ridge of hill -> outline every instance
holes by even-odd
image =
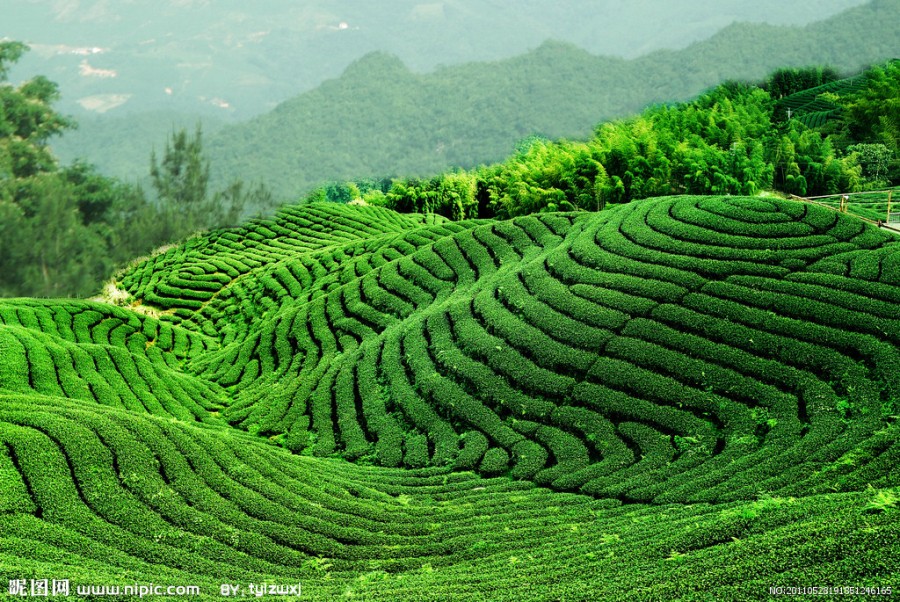
[[[664,0],[617,1],[597,0],[588,6],[574,0],[559,0],[551,6],[543,2],[518,2],[514,8],[505,2],[486,3],[475,0],[396,0],[388,5],[375,5],[365,0],[346,0],[338,4],[321,0],[269,0],[263,8],[238,1],[203,2],[132,0],[123,5],[102,0],[29,0],[6,12],[3,35],[30,43],[36,51],[26,59],[26,72],[47,73],[67,91],[62,111],[75,112],[78,118],[95,111],[130,113],[165,109],[226,119],[245,119],[272,109],[277,103],[339,75],[351,61],[379,49],[398,55],[416,72],[432,70],[439,65],[501,59],[520,54],[554,36],[599,54],[633,57],[661,48],[678,48],[708,36],[734,20],[799,25],[827,17],[866,0],[816,0],[801,7],[772,0],[759,0],[751,5],[739,0],[721,0],[713,8],[701,0],[685,0],[675,6]]]
[[[216,187],[235,177],[248,182],[264,181],[281,200],[296,200],[323,182],[369,177],[422,175],[497,161],[509,154],[519,139],[536,134],[552,138],[585,138],[599,121],[631,115],[650,104],[685,100],[726,79],[760,80],[774,68],[826,64],[847,71],[899,54],[890,24],[900,20],[900,7],[892,0],[877,0],[804,28],[742,23],[729,26],[711,38],[677,51],[658,51],[633,60],[591,54],[568,43],[548,42],[520,57],[440,68],[429,74],[417,74],[382,53],[368,55],[350,66],[340,77],[280,104],[271,112],[242,123],[219,127],[206,138]],[[134,178],[145,174],[150,147],[161,148],[169,128],[161,131],[150,122],[131,128],[128,118],[82,121],[81,131],[71,133],[53,145],[63,160],[85,157],[113,175]]]
[[[632,60],[594,56],[572,45],[549,41],[527,55],[493,63],[472,64],[438,70],[432,74],[416,75],[381,55],[373,55],[348,68],[345,75],[309,93],[287,101],[271,113],[223,129],[210,136],[208,146],[214,174],[238,174],[249,181],[261,177],[281,198],[297,198],[321,181],[397,175],[427,175],[452,167],[466,167],[502,160],[521,138],[538,133],[549,138],[585,138],[596,123],[638,112],[649,104],[686,100],[726,79],[760,80],[774,68],[826,63],[840,70],[851,70],[898,53],[887,24],[900,20],[898,3],[874,2],[802,29],[761,24],[733,24],[710,38],[679,51],[660,51]]]
[[[77,582],[195,582],[212,598],[223,580],[300,584],[312,599],[357,595],[370,599],[535,599],[617,596],[638,599],[759,599],[772,587],[831,581],[881,587],[898,577],[898,548],[900,353],[900,240],[860,220],[819,207],[774,198],[680,196],[637,201],[595,213],[547,213],[513,219],[452,222],[436,216],[402,215],[383,208],[322,204],[286,207],[273,218],[200,236],[131,265],[113,281],[109,301],[0,301],[0,579],[70,573]]]

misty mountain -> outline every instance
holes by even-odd
[[[552,3],[545,0],[393,0],[389,3],[353,0],[338,3],[321,0],[270,0],[256,4],[233,0],[2,0],[0,36],[28,42],[33,49],[12,76],[40,73],[59,83],[64,94],[60,109],[81,119],[86,114],[110,115],[163,110],[235,120],[264,113],[282,101],[337,76],[351,63],[369,52],[382,51],[398,56],[413,72],[423,73],[441,66],[509,58],[533,49],[548,39],[571,43],[594,54],[631,58],[659,49],[680,49],[737,21],[801,26],[859,4],[863,0],[819,0],[803,3],[762,0],[750,3],[739,0],[687,0],[676,3],[665,0],[558,0]]]
[[[296,198],[320,182],[358,177],[427,174],[457,166],[467,167],[500,159],[510,153],[519,139],[534,134],[553,137],[586,138],[598,121],[629,115],[650,104],[685,100],[726,79],[759,81],[777,67],[828,64],[844,72],[900,54],[892,25],[900,21],[900,1],[880,0],[820,23],[794,28],[757,24],[733,25],[705,41],[679,51],[659,51],[635,60],[595,56],[570,44],[548,43],[525,55],[502,61],[443,68],[425,76],[411,72],[398,58],[374,53],[350,66],[341,77],[282,104],[274,111],[242,124],[224,127],[207,138],[215,178],[221,183],[232,177],[265,181],[282,198]]]

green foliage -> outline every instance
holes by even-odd
[[[20,58],[26,47],[17,42],[0,42],[0,238],[0,296],[29,294],[44,296],[60,296],[74,293],[87,294],[96,289],[100,278],[111,270],[116,260],[108,256],[116,238],[109,228],[117,192],[114,185],[82,164],[60,170],[47,145],[50,138],[73,124],[54,112],[50,104],[58,98],[56,86],[44,78],[37,77],[14,87],[6,83],[5,78],[10,65]]]
[[[898,110],[895,91],[900,82],[898,75],[900,61],[894,60],[881,65],[877,65],[857,76],[840,80],[799,92],[784,98],[776,104],[774,119],[781,120],[790,115],[809,127],[815,128],[831,139],[834,147],[845,154],[850,155],[855,152],[863,170],[864,187],[872,189],[884,188],[889,182],[898,180],[898,168],[897,141],[900,130],[895,116]]]
[[[865,512],[874,513],[883,513],[895,509],[900,501],[900,496],[896,490],[885,489],[876,491],[870,487],[870,491],[874,495],[864,509]]]
[[[604,168],[594,155],[596,151],[588,145],[564,142],[554,144],[545,140],[535,139],[525,146],[512,158],[480,175],[488,192],[491,211],[498,216],[511,216],[548,211],[570,211],[579,209],[598,210],[603,208],[607,200],[615,201],[608,192],[609,186]]]
[[[857,159],[862,169],[862,175],[878,184],[885,181],[884,179],[887,175],[894,157],[894,153],[884,144],[857,144],[847,147],[847,151],[857,154]]]
[[[811,127],[819,127],[831,119],[838,119],[843,115],[840,103],[840,97],[855,93],[866,85],[866,78],[863,74],[851,77],[805,87],[801,86],[789,95],[779,97],[776,93],[771,94],[776,100],[773,117],[774,121],[781,122],[799,118],[801,122]]]
[[[884,97],[882,67],[865,74],[839,81],[830,69],[784,70],[774,73],[768,85],[769,89],[800,90],[776,101],[767,90],[755,86],[728,81],[686,104],[652,107],[633,119],[600,124],[588,142],[552,141],[534,136],[521,142],[516,153],[502,163],[465,172],[453,172],[427,180],[397,179],[386,196],[387,206],[403,212],[437,212],[457,220],[461,215],[504,218],[547,211],[600,210],[609,205],[653,196],[679,193],[750,195],[772,188],[794,195],[813,196],[884,187],[895,177],[896,155],[887,144],[848,145],[863,130],[853,125],[856,119],[890,125],[890,101]],[[466,182],[466,192],[449,197],[442,192],[461,180]],[[879,100],[868,105],[877,116],[864,115],[862,106],[870,96]],[[465,198],[466,211],[453,211],[453,201]],[[795,83],[771,83],[789,76],[797,78]],[[837,131],[836,122],[856,133]],[[844,111],[838,102],[857,108]]]
[[[171,141],[167,141],[162,161],[158,163],[155,152],[151,153],[150,167],[150,176],[160,202],[187,208],[201,204],[206,199],[209,176],[209,163],[202,155],[201,128],[198,123],[193,138],[189,139],[185,129],[173,133]]]
[[[57,164],[47,145],[50,138],[71,127],[72,123],[52,110],[51,103],[59,98],[57,86],[40,75],[17,86],[10,85],[6,80],[9,67],[16,62],[28,48],[20,42],[1,41],[0,46],[0,177],[5,189],[10,180],[23,179],[54,170]]]
[[[478,203],[476,196],[476,175],[460,171],[446,173],[428,180],[409,179],[405,180],[395,180],[383,196],[383,205],[401,212],[411,212],[434,213],[456,220],[477,217]]]
[[[891,23],[898,21],[897,7],[888,1],[861,5],[849,13],[801,28],[774,29],[755,23],[737,23],[705,41],[673,51],[662,51],[628,60],[558,42],[534,41],[528,54],[491,62],[430,68],[416,68],[423,46],[400,59],[376,52],[348,66],[341,76],[280,104],[274,111],[209,135],[213,186],[222,186],[235,176],[247,181],[262,179],[280,200],[296,200],[329,181],[388,176],[427,177],[438,172],[502,161],[522,138],[538,134],[551,138],[586,139],[600,120],[623,119],[655,103],[687,101],[725,79],[760,81],[775,68],[829,64],[842,73],[881,61],[895,53]],[[512,55],[511,45],[499,43],[499,29],[491,24],[483,38]],[[429,21],[421,20],[391,43],[408,45],[407,35],[418,35]],[[581,45],[609,43],[610,36],[591,33],[582,37]],[[685,30],[667,22],[665,35],[685,36]],[[530,6],[500,20],[507,23],[532,10]],[[140,170],[146,155],[137,154],[134,160]],[[685,16],[685,12],[666,6],[666,10]],[[461,11],[444,12],[446,20]],[[104,149],[89,155],[99,158]]]
[[[150,211],[150,223],[144,223],[145,236],[160,243],[178,240],[191,233],[216,227],[226,227],[235,224],[251,207],[259,211],[272,206],[272,195],[264,185],[258,184],[249,188],[240,180],[234,180],[225,188],[214,193],[209,192],[210,163],[204,153],[202,142],[202,127],[198,124],[191,138],[184,128],[172,133],[171,139],[167,140],[162,159],[158,161],[155,151],[151,153],[150,166],[150,175],[155,195],[155,211]]]
[[[0,296],[26,295],[52,297],[97,294],[102,280],[118,266],[163,244],[172,242],[198,230],[231,224],[247,209],[272,206],[272,195],[262,184],[249,188],[237,179],[223,191],[207,194],[209,166],[202,152],[199,127],[192,139],[183,130],[174,134],[160,162],[151,157],[151,175],[157,198],[148,200],[139,187],[99,175],[94,168],[79,160],[67,167],[59,167],[48,145],[49,139],[74,124],[54,112],[51,103],[59,98],[54,84],[39,76],[13,88],[4,81],[9,64],[20,58],[26,46],[13,42],[1,42],[0,47]]]
[[[837,72],[831,68],[816,67],[818,68],[791,68],[779,69],[770,74],[765,83],[765,88],[773,98],[779,99],[836,81],[840,78]]]
[[[896,154],[900,145],[900,102],[895,91],[900,83],[900,60],[895,60],[884,65],[876,66],[866,72],[865,87],[847,99],[845,106],[851,131],[856,139],[862,142],[883,144]]]

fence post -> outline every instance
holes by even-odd
[[[887,210],[886,223],[890,223],[891,219],[892,194],[893,190],[888,190]]]

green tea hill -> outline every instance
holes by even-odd
[[[305,599],[458,600],[749,600],[769,598],[769,587],[805,585],[889,586],[900,576],[900,463],[900,244],[894,235],[829,209],[772,198],[681,196],[638,201],[596,213],[545,213],[508,220],[453,221],[371,207],[316,204],[285,208],[273,218],[200,236],[136,263],[118,275],[102,301],[4,300],[0,312],[0,580],[68,577],[75,583],[194,584],[215,598],[222,583],[302,584]]]

